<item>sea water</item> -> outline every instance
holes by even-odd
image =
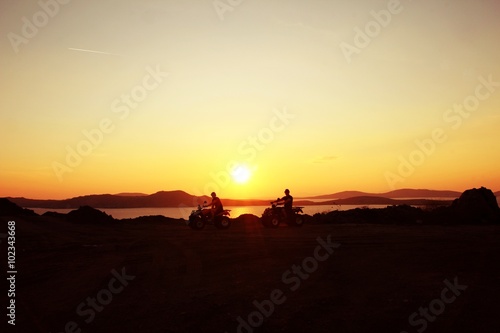
[[[187,219],[192,210],[196,207],[184,207],[180,208],[174,207],[166,207],[162,208],[96,208],[112,216],[117,219],[134,218],[142,216],[160,215],[172,218],[182,218]],[[304,206],[303,209],[304,214],[312,215],[319,213],[327,212],[337,210],[347,210],[357,208],[384,208],[388,205],[313,205],[309,206]],[[243,214],[252,214],[260,217],[264,210],[269,206],[224,206],[225,209],[231,209],[230,217],[235,218]],[[65,214],[75,209],[59,209],[37,208],[30,208],[38,214],[42,214],[49,211]]]

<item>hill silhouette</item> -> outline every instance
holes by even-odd
[[[191,207],[206,200],[210,200],[208,196],[203,196],[199,197],[191,195],[183,191],[162,191],[149,195],[115,195],[109,194],[80,196],[68,199],[58,200],[42,200],[22,198],[7,198],[21,207],[65,209],[78,208],[82,206],[89,206],[99,208],[132,208],[155,207],[173,207],[186,206]]]
[[[139,193],[129,193],[89,195],[60,200],[46,200],[8,197],[10,201],[22,207],[34,208],[75,209],[84,206],[89,206],[97,208],[150,208],[173,207],[193,207],[206,201],[210,202],[211,198],[207,196],[195,196],[179,190],[173,191],[160,191],[150,195]],[[356,191],[346,191],[306,198],[296,197],[294,203],[301,206],[312,205],[395,205],[399,204],[416,205],[451,205],[451,200],[459,197],[462,193],[453,191],[441,191],[422,189],[402,189],[379,194]],[[245,200],[239,200],[227,198],[222,198],[225,206],[267,206],[273,198],[262,200],[253,199]],[[450,200],[432,200],[432,198],[450,198]],[[500,192],[495,192],[494,196],[499,196]],[[326,200],[321,202],[317,200]]]
[[[93,224],[112,223],[116,221],[113,217],[101,211],[96,209],[89,206],[83,206],[75,210],[74,210],[66,214],[66,219],[70,222],[76,223]]]
[[[6,198],[0,198],[0,216],[35,216],[39,215],[37,214],[33,211],[28,209],[24,209],[20,207]]]
[[[125,193],[120,193],[114,194],[117,196],[145,196],[149,195],[144,193],[128,192],[123,192]]]
[[[458,198],[461,194],[461,192],[445,190],[414,189],[400,189],[382,193],[372,193],[356,191],[344,191],[331,194],[309,197],[306,199],[344,199],[356,197],[381,197],[394,199],[401,198]]]
[[[443,205],[450,205],[452,202],[452,200],[441,200],[419,199],[393,199],[385,197],[373,196],[359,196],[343,199],[326,201],[320,203],[327,205],[418,205],[422,206]]]

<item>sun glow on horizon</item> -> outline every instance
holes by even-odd
[[[250,179],[252,174],[250,169],[245,165],[238,165],[233,171],[231,175],[234,181],[239,184],[247,184]]]

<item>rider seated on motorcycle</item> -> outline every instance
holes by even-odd
[[[289,189],[285,189],[284,194],[285,192],[285,196],[275,202],[278,204],[283,203],[284,205],[285,218],[291,218],[293,215],[292,207],[293,203],[293,198],[290,194],[290,193]]]
[[[223,206],[221,200],[217,197],[215,192],[212,192],[211,194],[212,200],[211,205],[210,203],[212,218],[213,218],[217,215],[223,212]]]

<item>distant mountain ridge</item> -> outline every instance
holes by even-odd
[[[398,205],[439,206],[451,205],[454,200],[436,200],[419,198],[399,199],[395,199],[383,197],[373,196],[357,196],[348,198],[325,201],[309,203],[313,205],[316,204],[337,206],[342,205]],[[298,199],[297,203],[298,205],[302,202]],[[304,201],[304,205],[308,204]]]
[[[309,197],[304,197],[301,199],[345,199],[355,197],[363,197],[367,196],[372,197],[381,197],[394,199],[401,198],[458,198],[462,193],[457,191],[441,190],[417,189],[399,189],[397,190],[391,191],[383,193],[372,193],[356,191],[344,191],[331,194]]]
[[[191,195],[183,191],[161,191],[150,195],[125,195],[121,194],[117,195],[108,194],[80,196],[68,199],[58,200],[42,200],[22,198],[7,198],[11,201],[22,207],[41,208],[52,208],[56,209],[61,208],[78,208],[82,206],[89,206],[97,208],[133,208],[156,207],[192,207],[205,200],[209,200],[209,196],[201,196],[199,197]]]
[[[149,194],[142,193],[126,192],[122,193],[118,193],[113,195],[122,196],[146,196]]]
[[[29,208],[70,209],[78,208],[82,206],[89,206],[97,208],[145,208],[178,207],[193,207],[206,201],[210,202],[211,198],[207,196],[195,196],[179,190],[174,191],[160,191],[150,195],[139,193],[125,193],[115,194],[89,195],[60,200],[45,200],[7,197],[9,200],[22,207]],[[416,205],[423,205],[450,204],[452,200],[459,197],[461,193],[453,191],[442,191],[418,189],[401,189],[380,194],[376,194],[357,191],[345,191],[332,194],[303,198],[295,197],[294,204],[298,206],[311,205],[395,205],[401,204]],[[269,205],[269,200],[239,200],[222,198],[225,206],[264,206]],[[451,200],[437,200],[432,198],[448,198]],[[500,191],[494,193],[498,198]],[[320,202],[316,200],[325,200]]]

